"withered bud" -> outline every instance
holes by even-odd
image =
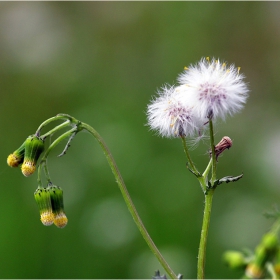
[[[217,161],[219,156],[225,149],[229,149],[232,145],[232,141],[228,136],[224,136],[220,142],[215,146],[215,153],[216,159]],[[210,150],[210,155],[211,157],[212,153]]]

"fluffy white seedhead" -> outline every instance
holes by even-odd
[[[166,137],[193,136],[195,132],[199,131],[200,122],[194,114],[192,103],[188,100],[187,96],[184,91],[186,88],[184,85],[179,87],[166,87],[162,88],[162,90],[158,92],[158,96],[148,105],[147,115],[148,113],[148,123],[151,129],[158,131],[159,134]]]
[[[244,81],[244,76],[239,73],[240,68],[236,68],[233,64],[228,67],[225,63],[222,63],[218,60],[212,59],[211,61],[207,58],[203,58],[196,65],[192,65],[183,72],[178,79],[179,83],[187,87],[186,93],[191,97],[196,114],[202,119],[212,118],[215,119],[220,117],[224,119],[227,114],[232,114],[238,112],[243,106],[248,96],[248,89],[246,84]]]

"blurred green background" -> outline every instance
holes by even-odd
[[[68,153],[62,158],[55,157],[64,149],[63,145],[58,146],[48,159],[53,182],[63,188],[65,207],[69,222],[66,228],[44,227],[39,220],[39,214],[33,195],[37,186],[36,175],[25,179],[19,170],[6,166],[6,157],[18,147],[46,119],[60,113],[67,113],[93,126],[103,137],[110,148],[120,169],[132,198],[152,238],[175,272],[183,274],[185,278],[195,278],[198,247],[203,209],[203,195],[195,177],[188,172],[180,139],[166,139],[156,136],[146,125],[146,108],[155,92],[166,83],[173,84],[184,66],[197,62],[203,56],[216,57],[241,67],[250,88],[250,97],[243,111],[225,122],[220,121],[216,126],[216,143],[225,135],[233,138],[233,147],[218,160],[218,176],[238,175],[244,171],[244,178],[238,183],[220,186],[215,194],[207,251],[206,278],[238,278],[243,273],[230,271],[223,263],[221,257],[226,249],[254,248],[273,222],[262,217],[263,212],[279,201],[280,157],[279,104],[280,74],[280,2],[0,2],[0,39],[1,147],[0,260],[0,278],[151,278],[155,270],[165,273],[138,231],[127,209],[104,156],[94,139],[88,133],[80,133],[74,140]],[[204,141],[192,153],[195,162],[202,171],[208,162],[208,144]]]

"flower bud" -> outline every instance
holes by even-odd
[[[17,167],[23,162],[25,151],[25,141],[18,149],[8,156],[7,160],[7,164],[11,167]]]
[[[38,187],[35,192],[34,195],[36,201],[39,208],[41,219],[41,221],[45,226],[49,226],[53,224],[54,220],[54,215],[52,211],[52,207],[50,193],[48,189],[40,187]]]
[[[215,146],[215,150],[216,160],[217,160],[220,154],[223,153],[224,150],[229,149],[232,145],[232,141],[228,136],[224,136],[219,143]],[[211,156],[211,151],[210,154]]]
[[[273,269],[274,267],[275,272],[279,278],[280,274],[280,263],[276,263],[278,264],[274,264]]]
[[[235,251],[228,251],[224,253],[223,259],[228,266],[232,269],[235,269],[244,267],[246,264],[246,262],[244,256],[241,252]]]
[[[248,277],[250,279],[259,279],[263,276],[264,270],[264,269],[260,267],[256,264],[254,263],[252,263],[248,265],[245,272],[246,277]]]
[[[31,175],[35,172],[36,168],[36,163],[44,149],[44,141],[39,137],[35,135],[31,135],[26,139],[25,144],[25,151],[24,160],[22,165],[21,168],[23,175],[27,177]]]
[[[246,267],[246,269],[245,273],[247,277],[254,279],[258,279],[262,277],[263,277],[264,272],[266,263],[269,258],[269,254],[268,251],[263,244],[261,244],[257,246],[255,250],[255,257],[253,261]]]
[[[57,227],[62,228],[64,228],[67,224],[68,220],[66,216],[64,211],[63,196],[63,191],[61,188],[50,183],[47,189],[49,190],[51,199],[52,209],[52,210],[54,214],[54,223]]]
[[[268,233],[265,235],[264,236],[262,240],[262,245],[269,251],[275,251],[277,249],[278,245],[278,241],[277,236],[273,233]]]
[[[275,272],[279,278],[280,274],[280,248],[278,247],[276,254],[274,268]]]

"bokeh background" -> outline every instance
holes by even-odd
[[[223,251],[230,249],[254,248],[273,222],[263,217],[263,212],[279,202],[280,120],[279,106],[280,98],[280,2],[258,2],[0,2],[0,31],[1,157],[0,174],[1,178],[0,217],[0,278],[151,278],[157,269],[163,270],[138,231],[127,209],[107,162],[95,140],[88,133],[80,133],[74,140],[68,153],[63,158],[56,158],[65,146],[59,145],[48,159],[53,182],[63,188],[65,207],[69,222],[66,228],[44,227],[39,220],[39,214],[33,195],[37,186],[36,175],[26,178],[16,169],[6,166],[6,157],[18,147],[28,135],[32,134],[44,120],[59,113],[67,113],[93,126],[103,137],[110,148],[121,171],[127,187],[145,225],[156,244],[175,272],[183,274],[185,278],[196,278],[196,264],[204,198],[195,178],[186,169],[186,161],[180,139],[166,139],[156,136],[146,125],[146,108],[155,92],[166,83],[173,84],[184,66],[197,62],[203,56],[215,57],[241,67],[251,91],[247,105],[241,113],[216,125],[216,141],[226,134],[233,139],[233,147],[220,158],[218,165],[218,176],[245,174],[238,183],[219,186],[215,194],[207,251],[206,278],[238,278],[243,273],[230,271],[222,261]],[[191,153],[200,171],[204,169],[208,161],[208,144],[205,140]]]

